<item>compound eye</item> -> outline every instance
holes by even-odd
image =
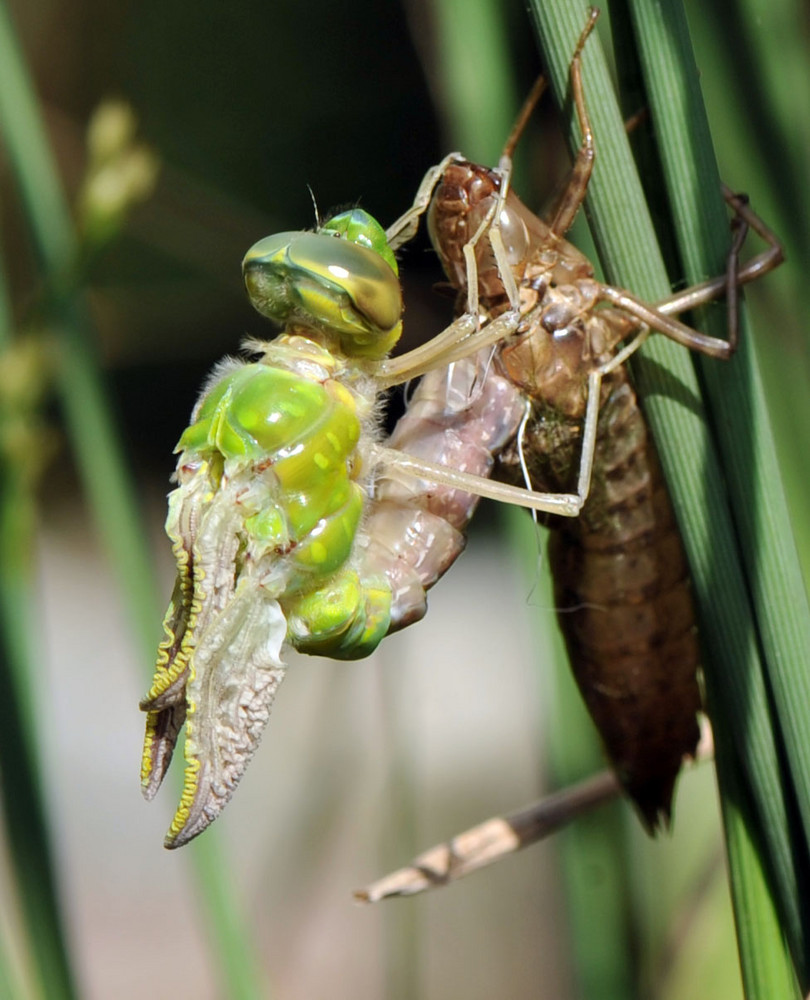
[[[352,309],[369,327],[381,331],[387,331],[393,328],[399,320],[402,309],[400,284],[389,264],[377,253],[359,244],[336,238],[328,234],[305,234],[289,247],[289,259],[297,271],[308,274],[320,280],[325,293],[329,286],[340,289],[349,299]]]
[[[351,354],[381,357],[390,350],[401,332],[400,316],[402,311],[401,290],[397,276],[385,259],[373,250],[325,232],[314,233],[298,232],[278,234],[260,241],[247,254],[243,263],[243,273],[251,302],[258,311],[279,323],[295,322],[313,329],[330,331],[343,339]]]

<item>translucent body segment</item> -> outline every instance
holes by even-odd
[[[357,545],[361,553],[359,564],[366,574],[384,573],[392,593],[390,631],[398,630],[424,617],[427,606],[426,591],[438,581],[465,547],[464,531],[478,503],[478,497],[452,487],[399,473],[392,467],[382,469],[375,490],[375,498]],[[515,436],[526,409],[520,393],[505,379],[488,370],[491,352],[488,348],[477,355],[456,362],[448,370],[433,370],[422,378],[388,442],[390,446],[431,463],[485,477],[491,473],[495,455]]]

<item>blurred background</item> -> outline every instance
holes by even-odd
[[[600,753],[563,668],[542,551],[530,521],[484,505],[461,561],[433,592],[426,621],[388,640],[371,659],[351,664],[294,656],[260,752],[217,826],[181,852],[165,852],[161,842],[177,802],[171,779],[150,807],[140,797],[137,779],[143,720],[136,706],[148,684],[174,568],[162,528],[173,450],[206,372],[246,336],[269,332],[244,296],[239,261],[260,236],[314,225],[313,197],[321,212],[358,202],[387,225],[408,206],[425,170],[451,148],[494,163],[519,103],[542,65],[521,4],[412,2],[190,4],[185,0],[102,3],[97,0],[11,0],[7,6],[69,203],[79,203],[88,171],[87,125],[103,100],[126,101],[156,167],[154,187],[135,198],[119,231],[92,237],[71,286],[81,302],[78,319],[101,369],[140,527],[141,557],[155,574],[138,609],[109,525],[93,513],[103,442],[75,440],[81,418],[64,396],[71,365],[41,318],[41,250],[14,175],[14,155],[0,153],[3,246],[11,316],[21,337],[37,335],[47,376],[38,385],[33,446],[42,462],[29,494],[36,552],[25,626],[35,668],[26,683],[59,895],[76,992],[49,980],[42,953],[26,945],[23,916],[34,889],[17,871],[26,826],[8,835],[0,875],[0,982],[9,996],[156,997],[408,998],[741,997],[711,768],[698,769],[681,780],[673,836],[648,842],[627,806],[610,807],[560,836],[445,890],[368,909],[354,904],[350,892],[463,828],[533,800],[558,783],[599,768]],[[788,240],[791,263],[750,293],[803,555],[809,542],[802,483],[807,483],[808,371],[801,261],[807,262],[807,210],[788,165],[808,149],[805,126],[807,7],[786,1],[780,12],[786,82],[751,54],[740,11],[717,1],[689,11],[724,177]],[[565,172],[567,156],[550,105],[539,112],[524,145],[516,189],[538,208]],[[440,276],[424,239],[403,255],[408,338],[424,340],[447,322],[448,302],[431,289]],[[784,123],[768,109],[778,87],[793,98],[796,114]],[[3,781],[8,802],[15,759],[3,756]],[[757,114],[772,125],[771,145],[763,149]]]

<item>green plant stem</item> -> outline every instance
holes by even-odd
[[[805,989],[808,969],[807,912],[803,887],[807,875],[810,834],[810,747],[806,710],[810,697],[810,682],[806,669],[806,652],[810,645],[810,614],[776,458],[776,451],[750,331],[745,327],[735,362],[722,367],[700,358],[698,364],[709,405],[709,415],[733,501],[731,512],[762,649],[765,686],[773,695],[773,705],[765,704],[779,746],[784,748],[784,763],[780,776],[790,806],[795,801],[801,821],[791,820],[789,834],[799,881],[794,890],[802,911],[803,941],[790,940]],[[676,235],[688,280],[697,280],[723,260],[727,250],[726,216],[718,196],[719,182],[683,7],[677,2],[662,3],[657,9],[642,0],[630,0],[651,105],[655,118]],[[743,954],[755,969],[746,976],[747,985],[754,983],[766,937],[760,933],[755,940],[757,953],[748,952],[742,936]],[[735,676],[709,676],[714,713]],[[722,317],[713,311],[705,319],[709,332],[722,334]],[[757,990],[748,995],[767,996],[768,983],[757,980]],[[755,802],[768,792],[754,783]],[[737,705],[743,709],[746,691],[740,690]],[[740,717],[735,712],[731,723],[737,731]]]
[[[61,913],[42,786],[33,681],[37,654],[33,640],[36,630],[31,609],[35,606],[32,581],[34,522],[34,490],[39,462],[35,455],[28,464],[18,459],[15,443],[27,431],[27,413],[16,410],[12,399],[0,398],[0,639],[0,757],[3,779],[0,785],[8,844],[16,880],[16,889],[27,932],[32,970],[40,997],[69,999],[77,995]],[[0,261],[0,298],[6,302],[4,274]],[[3,954],[0,962],[10,975],[10,965]],[[11,337],[4,336],[2,340],[7,349]],[[10,318],[6,315],[0,321],[5,326]],[[8,388],[6,377],[1,383]]]
[[[62,918],[41,782],[31,681],[36,654],[30,637],[36,633],[31,617],[32,597],[30,547],[33,516],[31,494],[5,466],[0,491],[0,629],[3,638],[0,659],[0,757],[3,763],[2,799],[9,848],[12,859],[21,909],[25,916],[33,967],[41,998],[72,998],[78,996],[71,967]]]
[[[733,822],[755,823],[746,842],[766,847],[759,865],[773,880],[784,925],[803,982],[807,971],[805,904],[798,891],[806,872],[806,856],[794,840],[792,792],[780,768],[779,735],[773,725],[757,634],[718,460],[700,408],[698,381],[685,351],[657,336],[644,351],[644,363],[633,368],[659,447],[692,567],[706,653],[706,674],[719,748],[733,748],[756,807],[753,813],[735,812]],[[588,43],[584,60],[584,83],[597,144],[597,164],[589,191],[589,218],[608,278],[653,302],[671,291],[655,240],[601,50],[592,38]],[[532,6],[544,53],[548,54],[553,88],[561,102],[568,89],[568,62],[585,20],[585,7],[534,2]],[[759,941],[759,948],[781,949],[781,941]],[[750,486],[735,503],[750,503]],[[711,274],[724,269],[723,257],[710,268]],[[735,906],[740,907],[743,898],[735,892]],[[739,831],[726,831],[730,841]],[[579,142],[572,125],[572,143]],[[777,996],[761,991],[754,996]],[[741,952],[744,968],[749,958]],[[721,784],[726,769],[720,767]]]
[[[516,106],[512,68],[507,57],[508,47],[504,6],[491,0],[438,0],[431,9],[436,23],[437,45],[442,57],[437,61],[438,86],[450,141],[464,150],[466,155],[482,162],[495,162],[503,142],[503,108]]]
[[[762,843],[753,842],[752,837],[758,836],[758,827],[744,779],[731,747],[721,748],[715,762],[720,774],[720,784],[724,791],[721,801],[728,856],[728,866],[744,989],[747,1000],[800,997],[798,987],[780,924],[778,909],[772,892],[770,874],[763,865],[766,852]]]
[[[806,840],[810,843],[810,743],[806,707],[810,702],[810,678],[806,669],[806,652],[810,647],[810,616],[776,457],[776,452],[750,330],[744,329],[736,360],[726,367],[698,358],[725,473],[729,478],[733,494],[743,502],[733,504],[732,512],[747,573],[781,731],[804,823]],[[657,15],[649,4],[634,0],[631,5],[637,22],[642,58],[646,65],[650,100],[655,112],[673,218],[688,280],[696,281],[726,256],[727,248],[726,212],[716,195],[720,186],[707,123],[700,96],[697,68],[694,63],[683,8],[675,3],[662,4]],[[670,41],[672,59],[662,67],[662,34]],[[722,318],[714,311],[706,321],[722,334]],[[689,132],[677,127],[686,119]]]

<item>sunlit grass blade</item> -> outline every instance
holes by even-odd
[[[807,972],[805,905],[797,891],[806,875],[806,853],[792,825],[792,788],[780,769],[779,736],[773,727],[757,632],[741,564],[734,525],[729,516],[719,464],[702,416],[697,378],[685,352],[659,337],[653,340],[636,370],[638,386],[647,395],[647,411],[658,441],[690,558],[700,613],[710,699],[721,747],[732,746],[755,804],[753,843],[765,845],[764,866],[772,876],[786,933],[803,980]],[[596,137],[597,164],[589,196],[589,215],[608,278],[653,302],[671,291],[643,200],[605,63],[595,44],[584,58],[585,87]],[[567,93],[568,63],[585,18],[585,8],[536,3],[532,6],[557,95]],[[723,253],[708,266],[709,273],[723,272]],[[781,950],[781,941],[762,940],[758,947]],[[744,497],[738,497],[734,506],[752,503],[750,482]],[[715,174],[705,184],[719,195]],[[746,422],[747,407],[731,415]],[[725,216],[718,231],[727,235]],[[691,204],[686,214],[701,213]],[[722,382],[724,369],[713,376]],[[704,367],[724,368],[715,362]]]
[[[733,750],[730,746],[718,755],[717,766],[720,771],[720,785],[723,790],[722,807],[737,936],[745,994],[748,1000],[799,997],[799,992],[792,964],[783,933],[769,873],[766,869],[767,855],[759,835],[759,825],[753,813],[753,806]]]
[[[808,842],[810,838],[810,723],[806,712],[810,701],[810,677],[806,668],[807,651],[810,647],[810,614],[782,487],[765,399],[750,336],[743,336],[736,361],[724,367],[699,359],[711,410],[710,416],[720,444],[724,469],[735,497],[732,510],[746,566],[783,737]],[[640,42],[647,69],[648,88],[672,206],[673,220],[688,280],[707,274],[727,254],[726,214],[712,179],[717,176],[705,116],[700,114],[698,68],[685,64],[691,52],[683,10],[673,3],[673,16],[665,20],[652,16],[648,4],[635,2]],[[662,59],[665,33],[671,52],[673,38],[678,40],[679,62]],[[723,317],[714,312],[706,320],[722,335]],[[685,117],[691,126],[687,133],[682,128]]]

